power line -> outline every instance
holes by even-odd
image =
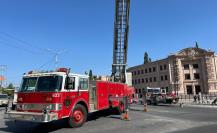
[[[35,46],[28,42],[22,39],[22,40],[16,37],[15,37],[12,35],[5,32],[0,32],[0,34],[1,34],[10,38],[17,41],[18,42],[19,42],[26,45],[27,46],[31,47],[35,49],[35,48],[41,51],[47,52],[47,50],[43,48],[36,46]]]
[[[55,58],[55,56],[53,56],[53,58],[42,65],[36,70],[39,70],[45,66],[50,64]]]
[[[9,38],[16,41],[17,42],[22,43],[22,44],[32,48],[31,50],[23,47],[19,47],[19,45],[12,44],[7,42],[1,41],[0,40],[0,44],[2,44],[10,47],[19,49],[20,50],[28,52],[34,55],[38,54],[39,53],[35,51],[35,50],[45,53],[49,53],[53,55],[55,56],[53,56],[51,61],[50,60],[44,64],[42,64],[39,68],[39,69],[44,67],[45,66],[50,62],[53,61],[54,61],[55,66],[57,69],[57,65],[59,61],[58,58],[59,55],[66,51],[67,50],[58,51],[50,49],[46,49],[36,46],[35,46],[28,42],[22,39],[17,38],[12,35],[5,32],[0,32],[0,35],[4,35],[2,36],[0,36],[0,39],[3,40],[7,41],[8,40],[4,37]]]
[[[33,51],[23,48],[17,46],[13,44],[11,44],[7,42],[0,41],[0,44],[11,47],[15,49],[18,49],[32,54],[35,55],[38,53],[34,51]]]
[[[47,49],[49,53],[50,52],[52,54],[54,54],[55,60],[54,59],[55,65],[56,69],[57,67],[57,65],[59,61],[58,58],[58,56],[64,52],[66,52],[66,50],[56,51],[51,49]]]

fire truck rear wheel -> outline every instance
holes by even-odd
[[[123,103],[121,102],[117,108],[116,108],[118,116],[119,115],[121,114],[124,113],[124,108],[125,108]]]
[[[68,122],[70,127],[81,127],[86,121],[87,117],[87,113],[86,109],[83,105],[77,104],[74,109],[68,120]]]

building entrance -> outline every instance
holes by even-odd
[[[201,93],[201,89],[200,85],[196,85],[195,88],[195,92],[197,95],[200,91]]]
[[[186,88],[187,90],[187,94],[193,94],[192,87],[193,86],[188,86],[187,84]]]

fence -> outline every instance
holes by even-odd
[[[210,103],[215,99],[217,98],[217,93],[210,93],[208,94],[201,94],[201,98],[202,99],[198,100],[198,95],[188,94],[181,94],[177,95],[179,96],[179,100],[181,101],[192,102],[207,103],[209,104]],[[197,99],[194,99],[195,96],[197,96]]]

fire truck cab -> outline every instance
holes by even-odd
[[[87,118],[87,114],[89,113],[111,108],[116,109],[121,113],[124,111],[125,105],[123,101],[124,97],[130,97],[134,91],[132,91],[133,87],[129,87],[125,84],[106,81],[89,81],[89,77],[86,75],[84,75],[69,73],[69,69],[61,68],[56,71],[52,72],[34,72],[32,71],[24,75],[22,81],[20,90],[17,95],[17,105],[15,110],[10,110],[6,112],[8,118],[15,120],[38,122],[44,123],[65,118],[67,118],[70,127],[78,127],[83,125]]]

